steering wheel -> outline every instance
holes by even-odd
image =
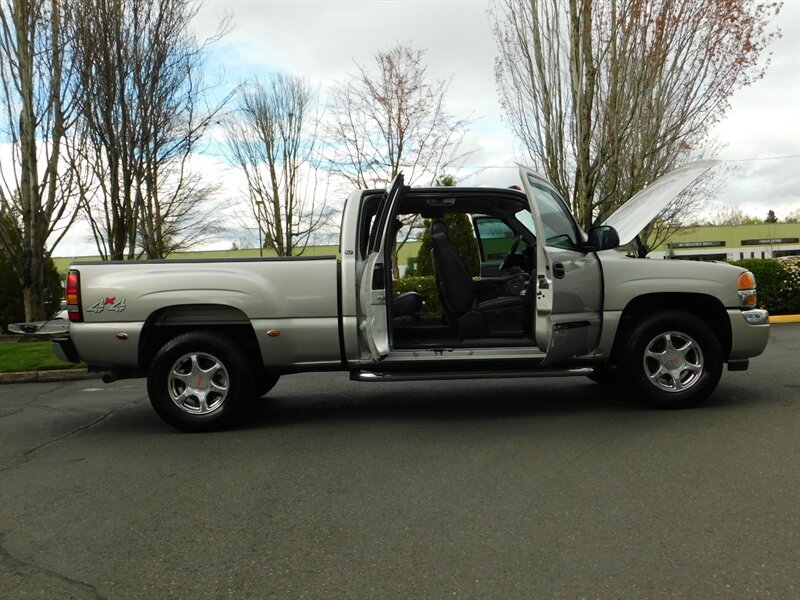
[[[518,235],[515,239],[511,246],[509,250],[504,257],[498,269],[501,272],[507,269],[510,258],[514,255],[522,240],[522,236]]]

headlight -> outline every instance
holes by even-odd
[[[754,275],[748,271],[741,274],[738,279],[738,293],[740,297],[741,306],[751,308],[756,306],[757,302],[756,285]]]

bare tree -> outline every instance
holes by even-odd
[[[68,0],[4,0],[0,7],[0,137],[11,142],[11,161],[0,164],[0,249],[10,261],[23,289],[25,319],[45,319],[43,291],[45,263],[75,217],[71,202],[74,181],[70,173],[61,168],[62,153],[74,115],[74,105],[80,96],[68,90],[73,79],[72,46],[68,33],[72,6]]]
[[[423,181],[432,184],[440,173],[457,163],[465,154],[459,154],[461,144],[470,124],[468,118],[456,118],[446,111],[445,101],[449,85],[447,81],[428,81],[427,67],[423,62],[425,51],[406,44],[399,44],[384,52],[379,52],[375,57],[377,72],[372,74],[365,66],[357,65],[357,72],[332,89],[328,135],[332,150],[331,163],[333,172],[342,176],[358,188],[379,187],[388,183],[402,170],[408,185]]]
[[[227,123],[227,138],[231,161],[246,177],[251,210],[261,232],[265,234],[262,246],[272,248],[280,256],[301,255],[312,235],[326,225],[330,214],[324,198],[318,198],[317,189],[318,174],[315,159],[317,139],[317,93],[308,81],[301,77],[284,74],[273,74],[265,81],[252,81],[243,86],[240,92],[237,110]]]
[[[800,222],[800,209],[797,209],[787,214],[783,221],[785,223],[796,223]]]
[[[92,228],[99,253],[104,258],[121,259],[143,254],[150,258],[161,258],[176,250],[184,249],[218,231],[214,219],[207,218],[206,200],[214,194],[214,186],[202,185],[199,174],[191,168],[191,159],[203,135],[225,102],[213,105],[208,102],[209,90],[203,79],[205,46],[219,38],[228,26],[223,23],[217,36],[202,43],[191,32],[190,23],[200,6],[190,0],[128,0],[110,3],[105,0],[75,0],[82,14],[94,16],[78,20],[76,31],[80,77],[77,85],[85,92],[80,121],[89,141],[79,159],[93,166],[92,179],[82,187],[84,213]]]
[[[758,224],[763,223],[758,217],[747,215],[740,207],[728,207],[718,210],[713,216],[708,219],[708,224],[718,226],[734,226]]]
[[[471,123],[468,117],[455,117],[447,111],[445,103],[449,81],[429,81],[424,60],[425,51],[400,43],[386,51],[375,54],[376,72],[370,72],[366,67],[356,64],[357,72],[349,76],[348,80],[334,87],[331,93],[331,114],[327,133],[331,147],[331,169],[357,188],[385,187],[398,173],[403,172],[406,185],[412,185],[421,181],[432,185],[440,173],[456,166],[469,154],[460,148]],[[394,251],[393,269],[395,277],[399,276],[397,254],[414,233],[422,227],[421,220],[412,217],[403,219],[400,237]]]
[[[704,154],[710,128],[725,114],[731,93],[759,78],[765,69],[756,62],[773,36],[765,28],[779,5],[753,5],[745,0],[714,0],[710,3],[674,2],[670,0],[609,0],[601,3],[584,0],[499,0],[493,11],[493,26],[500,53],[496,62],[496,79],[507,120],[534,160],[570,203],[583,228],[610,215],[623,202],[657,178],[686,160]],[[679,224],[692,205],[675,205],[662,223]]]

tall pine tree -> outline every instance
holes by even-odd
[[[472,224],[468,216],[463,213],[452,213],[444,215],[442,220],[447,224],[451,241],[471,276],[477,276],[480,271],[479,251]],[[431,237],[430,228],[432,220],[426,219],[424,223],[425,230],[421,239],[421,244],[416,263],[416,275],[434,275],[431,251]],[[436,182],[440,186],[455,186],[455,179],[450,175],[444,175]]]

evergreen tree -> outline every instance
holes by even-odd
[[[442,220],[448,225],[450,239],[469,272],[473,276],[477,276],[480,270],[479,251],[472,224],[467,214],[460,213],[445,214]],[[430,230],[431,220],[427,218],[424,222],[424,230],[416,263],[416,275],[434,275],[431,251],[431,235]],[[442,175],[436,183],[440,186],[455,186],[455,180],[452,175]]]
[[[17,222],[9,215],[0,215],[5,230],[9,233],[11,246],[18,249],[18,254],[9,257],[4,250],[0,249],[0,300],[0,333],[4,333],[9,323],[22,322],[26,321],[23,287],[15,273],[14,264],[20,264],[22,248],[22,230]],[[63,296],[62,280],[51,258],[45,256],[41,257],[43,265],[43,284],[41,288],[41,296],[44,306],[44,318],[51,318],[56,311]]]
[[[0,281],[4,282],[0,289],[0,333],[4,333],[8,324],[25,321],[25,314],[22,287],[18,280],[15,276],[11,262],[0,251]],[[43,298],[45,304],[46,318],[52,317],[59,307],[63,292],[61,278],[52,260],[48,258],[45,263]]]
[[[769,210],[766,218],[764,222],[770,224],[779,222],[773,210]]]

